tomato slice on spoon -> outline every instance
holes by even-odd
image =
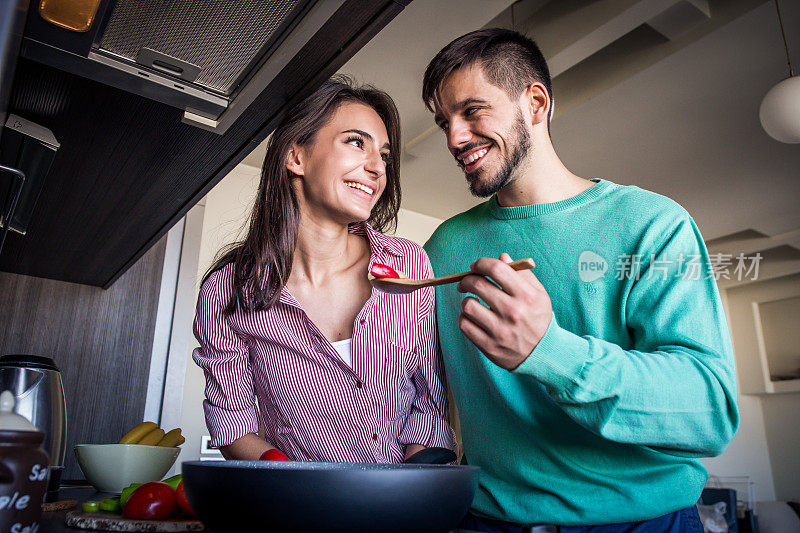
[[[390,266],[378,263],[373,263],[370,272],[374,277],[379,278],[400,278],[400,275]]]

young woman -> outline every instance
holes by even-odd
[[[388,94],[368,86],[358,87],[345,77],[333,78],[289,112],[270,138],[247,237],[222,256],[210,270],[200,290],[194,329],[200,344],[192,356],[206,374],[205,414],[213,445],[220,448],[226,459],[258,459],[265,451],[276,447],[293,460],[397,463],[428,446],[453,448],[453,434],[448,422],[446,395],[436,337],[433,289],[420,290],[408,295],[389,295],[372,289],[366,274],[373,263],[385,264],[414,278],[432,277],[431,265],[420,245],[378,233],[395,225],[400,201],[399,169],[400,129],[397,109]],[[258,437],[260,426],[266,439]]]

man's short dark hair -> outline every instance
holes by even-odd
[[[515,99],[533,82],[541,82],[545,87],[552,103],[552,93],[551,80],[548,67],[540,50],[533,40],[515,31],[498,28],[491,28],[473,31],[454,40],[447,45],[431,60],[424,75],[422,96],[427,108],[433,112],[439,87],[446,77],[457,70],[479,65],[491,83],[503,89],[510,98]]]

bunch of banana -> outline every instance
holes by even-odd
[[[180,428],[176,428],[168,432],[166,432],[153,422],[142,422],[130,430],[119,440],[118,444],[130,444],[151,445],[169,447],[174,447],[179,446],[185,442],[185,438],[182,436]]]

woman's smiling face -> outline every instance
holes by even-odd
[[[368,220],[372,210],[386,187],[386,167],[391,156],[388,135],[384,123],[374,109],[361,103],[345,102],[332,114],[330,119],[316,134],[312,143],[295,148],[289,153],[287,169],[299,177],[294,182],[302,212],[344,223]]]

